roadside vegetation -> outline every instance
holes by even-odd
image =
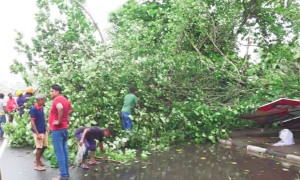
[[[20,73],[28,85],[35,83],[40,86],[38,92],[48,94],[50,85],[54,83],[62,85],[64,89],[63,94],[67,96],[76,109],[70,117],[70,138],[68,143],[70,148],[70,158],[74,159],[78,145],[73,134],[76,127],[97,125],[103,127],[114,124],[116,132],[114,137],[105,144],[111,148],[108,154],[112,158],[123,161],[134,159],[136,152],[127,150],[120,154],[125,142],[129,140],[131,149],[140,149],[149,150],[153,149],[166,150],[170,146],[184,142],[203,143],[209,141],[215,143],[218,138],[226,138],[231,129],[253,126],[251,122],[238,119],[241,114],[250,112],[260,105],[283,97],[299,98],[300,80],[299,32],[300,22],[299,3],[291,0],[282,1],[266,0],[262,1],[252,0],[237,1],[233,0],[162,0],[162,3],[149,0],[142,3],[130,0],[116,11],[111,13],[109,20],[112,26],[106,31],[107,39],[102,38],[103,34],[84,8],[84,1],[68,0],[36,0],[39,11],[36,15],[36,34],[31,43],[26,43],[23,39],[24,35],[18,31],[16,35],[16,51],[28,57],[26,63],[15,60],[11,68],[12,73]],[[129,133],[123,132],[119,115],[125,95],[129,86],[137,87],[142,107],[134,111],[133,130]],[[17,118],[18,125],[6,124],[4,129],[10,137],[10,146],[21,146],[32,144],[30,133],[29,118],[26,114],[21,118]],[[51,146],[46,154],[56,164],[53,149]],[[247,51],[244,57],[238,56],[241,45]],[[52,13],[53,8],[59,9],[60,17],[54,17]],[[259,56],[260,62],[251,62],[252,56]],[[256,54],[247,50],[254,45]],[[45,112],[49,112],[50,100],[48,100]],[[146,157],[148,153],[141,153]]]

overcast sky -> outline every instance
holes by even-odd
[[[15,75],[10,73],[9,67],[12,63],[14,58],[23,61],[21,60],[25,61],[24,57],[20,57],[16,51],[12,48],[14,47],[15,29],[22,32],[24,34],[26,41],[30,41],[31,37],[33,37],[35,33],[35,28],[36,24],[34,19],[34,15],[37,11],[35,0],[6,0],[1,2],[0,13],[0,20],[1,24],[0,33],[0,63],[1,61],[0,70],[0,82],[6,80],[12,81],[14,82],[18,81],[22,81],[21,75]],[[99,26],[103,31],[108,25],[107,21],[109,12],[113,11],[119,7],[128,0],[86,0],[88,9]]]
[[[0,33],[0,53],[1,55],[0,60],[1,64],[0,69],[0,82],[7,80],[14,82],[18,81],[22,81],[21,75],[15,75],[10,73],[9,67],[12,63],[14,58],[20,61],[26,61],[25,57],[19,56],[17,52],[13,49],[15,42],[14,43],[15,34],[15,30],[21,31],[24,35],[25,40],[28,41],[34,36],[35,32],[34,32],[36,24],[34,18],[34,14],[38,11],[34,0],[5,0],[1,2],[0,13],[0,20],[1,24]],[[103,32],[108,26],[108,14],[115,10],[128,0],[86,0],[87,8]],[[242,48],[241,56],[245,55],[245,48]],[[254,48],[252,46],[249,53],[252,53]]]

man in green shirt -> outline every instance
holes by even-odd
[[[132,121],[129,116],[131,115],[131,112],[134,107],[138,107],[140,106],[138,102],[139,101],[139,97],[138,99],[135,94],[136,94],[136,89],[132,87],[132,88],[129,89],[129,94],[126,95],[124,99],[124,103],[123,107],[121,111],[122,121],[124,130],[130,130],[132,127]]]

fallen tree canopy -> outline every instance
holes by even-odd
[[[228,130],[252,126],[250,122],[238,120],[239,115],[250,111],[263,103],[282,97],[298,98],[299,59],[295,50],[298,46],[299,18],[299,4],[291,0],[286,6],[279,1],[268,0],[264,1],[247,0],[239,1],[230,0],[225,2],[220,0],[209,1],[193,0],[165,0],[161,3],[149,1],[140,4],[135,1],[130,0],[110,15],[111,26],[107,32],[109,41],[105,45],[96,39],[94,34],[97,29],[77,2],[58,0],[38,0],[37,5],[40,10],[36,15],[36,35],[32,40],[32,46],[25,43],[21,33],[17,34],[15,49],[29,58],[26,63],[15,62],[11,67],[11,72],[20,73],[28,84],[36,83],[41,86],[40,92],[48,94],[50,84],[57,83],[63,86],[65,93],[76,109],[70,118],[70,131],[80,126],[97,125],[103,127],[112,122],[118,132],[108,145],[117,150],[129,138],[131,147],[154,148],[164,148],[187,140],[199,143],[209,140],[215,143],[218,138],[227,136]],[[119,115],[125,94],[130,86],[137,87],[142,107],[134,112],[134,129],[129,134],[123,133]],[[238,45],[240,40],[250,38],[248,45],[255,44],[259,47],[260,63],[253,64],[249,60],[252,54],[247,52],[246,56],[242,58],[238,56],[239,50]],[[55,6],[65,18],[52,18],[50,8]],[[72,136],[68,143],[73,150],[77,145],[76,139]],[[295,36],[287,41],[286,39],[292,32]],[[71,155],[76,153],[72,150]]]

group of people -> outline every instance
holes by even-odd
[[[50,95],[53,100],[48,120],[53,144],[60,172],[60,175],[51,180],[66,180],[70,177],[69,171],[68,148],[67,143],[69,136],[68,128],[69,120],[69,116],[73,111],[73,107],[67,98],[62,95],[62,90],[61,86],[55,84],[51,86]],[[45,150],[48,146],[48,134],[45,115],[43,107],[44,107],[46,100],[46,95],[40,94],[35,97],[36,103],[30,108],[30,119],[36,150],[36,160],[34,169],[38,171],[46,171],[45,164],[40,160]],[[95,159],[95,152],[97,145],[96,140],[99,141],[98,146],[103,156],[105,152],[103,142],[104,137],[109,138],[112,131],[111,127],[103,129],[97,126],[93,126],[91,127],[80,127],[75,130],[75,136],[78,141],[80,146],[85,146],[86,148],[80,167],[85,170],[89,169],[89,165],[95,165],[99,164]],[[132,127],[132,121],[130,117],[133,107],[139,107],[139,99],[135,96],[136,91],[135,88],[129,88],[129,94],[125,95],[123,107],[121,111],[122,123],[124,130],[130,130]],[[8,108],[2,100],[4,95],[0,95],[0,117],[2,118]],[[13,108],[24,106],[25,101],[20,98],[20,104],[24,103]],[[90,151],[90,159],[88,163],[86,163],[86,159],[89,151]],[[20,113],[21,116],[24,112],[24,108]],[[19,96],[21,96],[22,92]]]
[[[18,110],[19,111],[19,115],[22,116],[24,113],[24,105],[27,100],[32,96],[33,96],[34,90],[31,88],[27,88],[25,96],[21,91],[17,91],[16,95],[18,96],[17,101],[14,100],[12,93],[9,93],[8,96],[9,97],[7,101],[4,100],[4,94],[2,93],[0,93],[0,140],[2,140],[5,138],[3,137],[4,133],[2,128],[2,124],[6,123],[6,115],[7,113],[9,122],[13,122],[13,112]]]

